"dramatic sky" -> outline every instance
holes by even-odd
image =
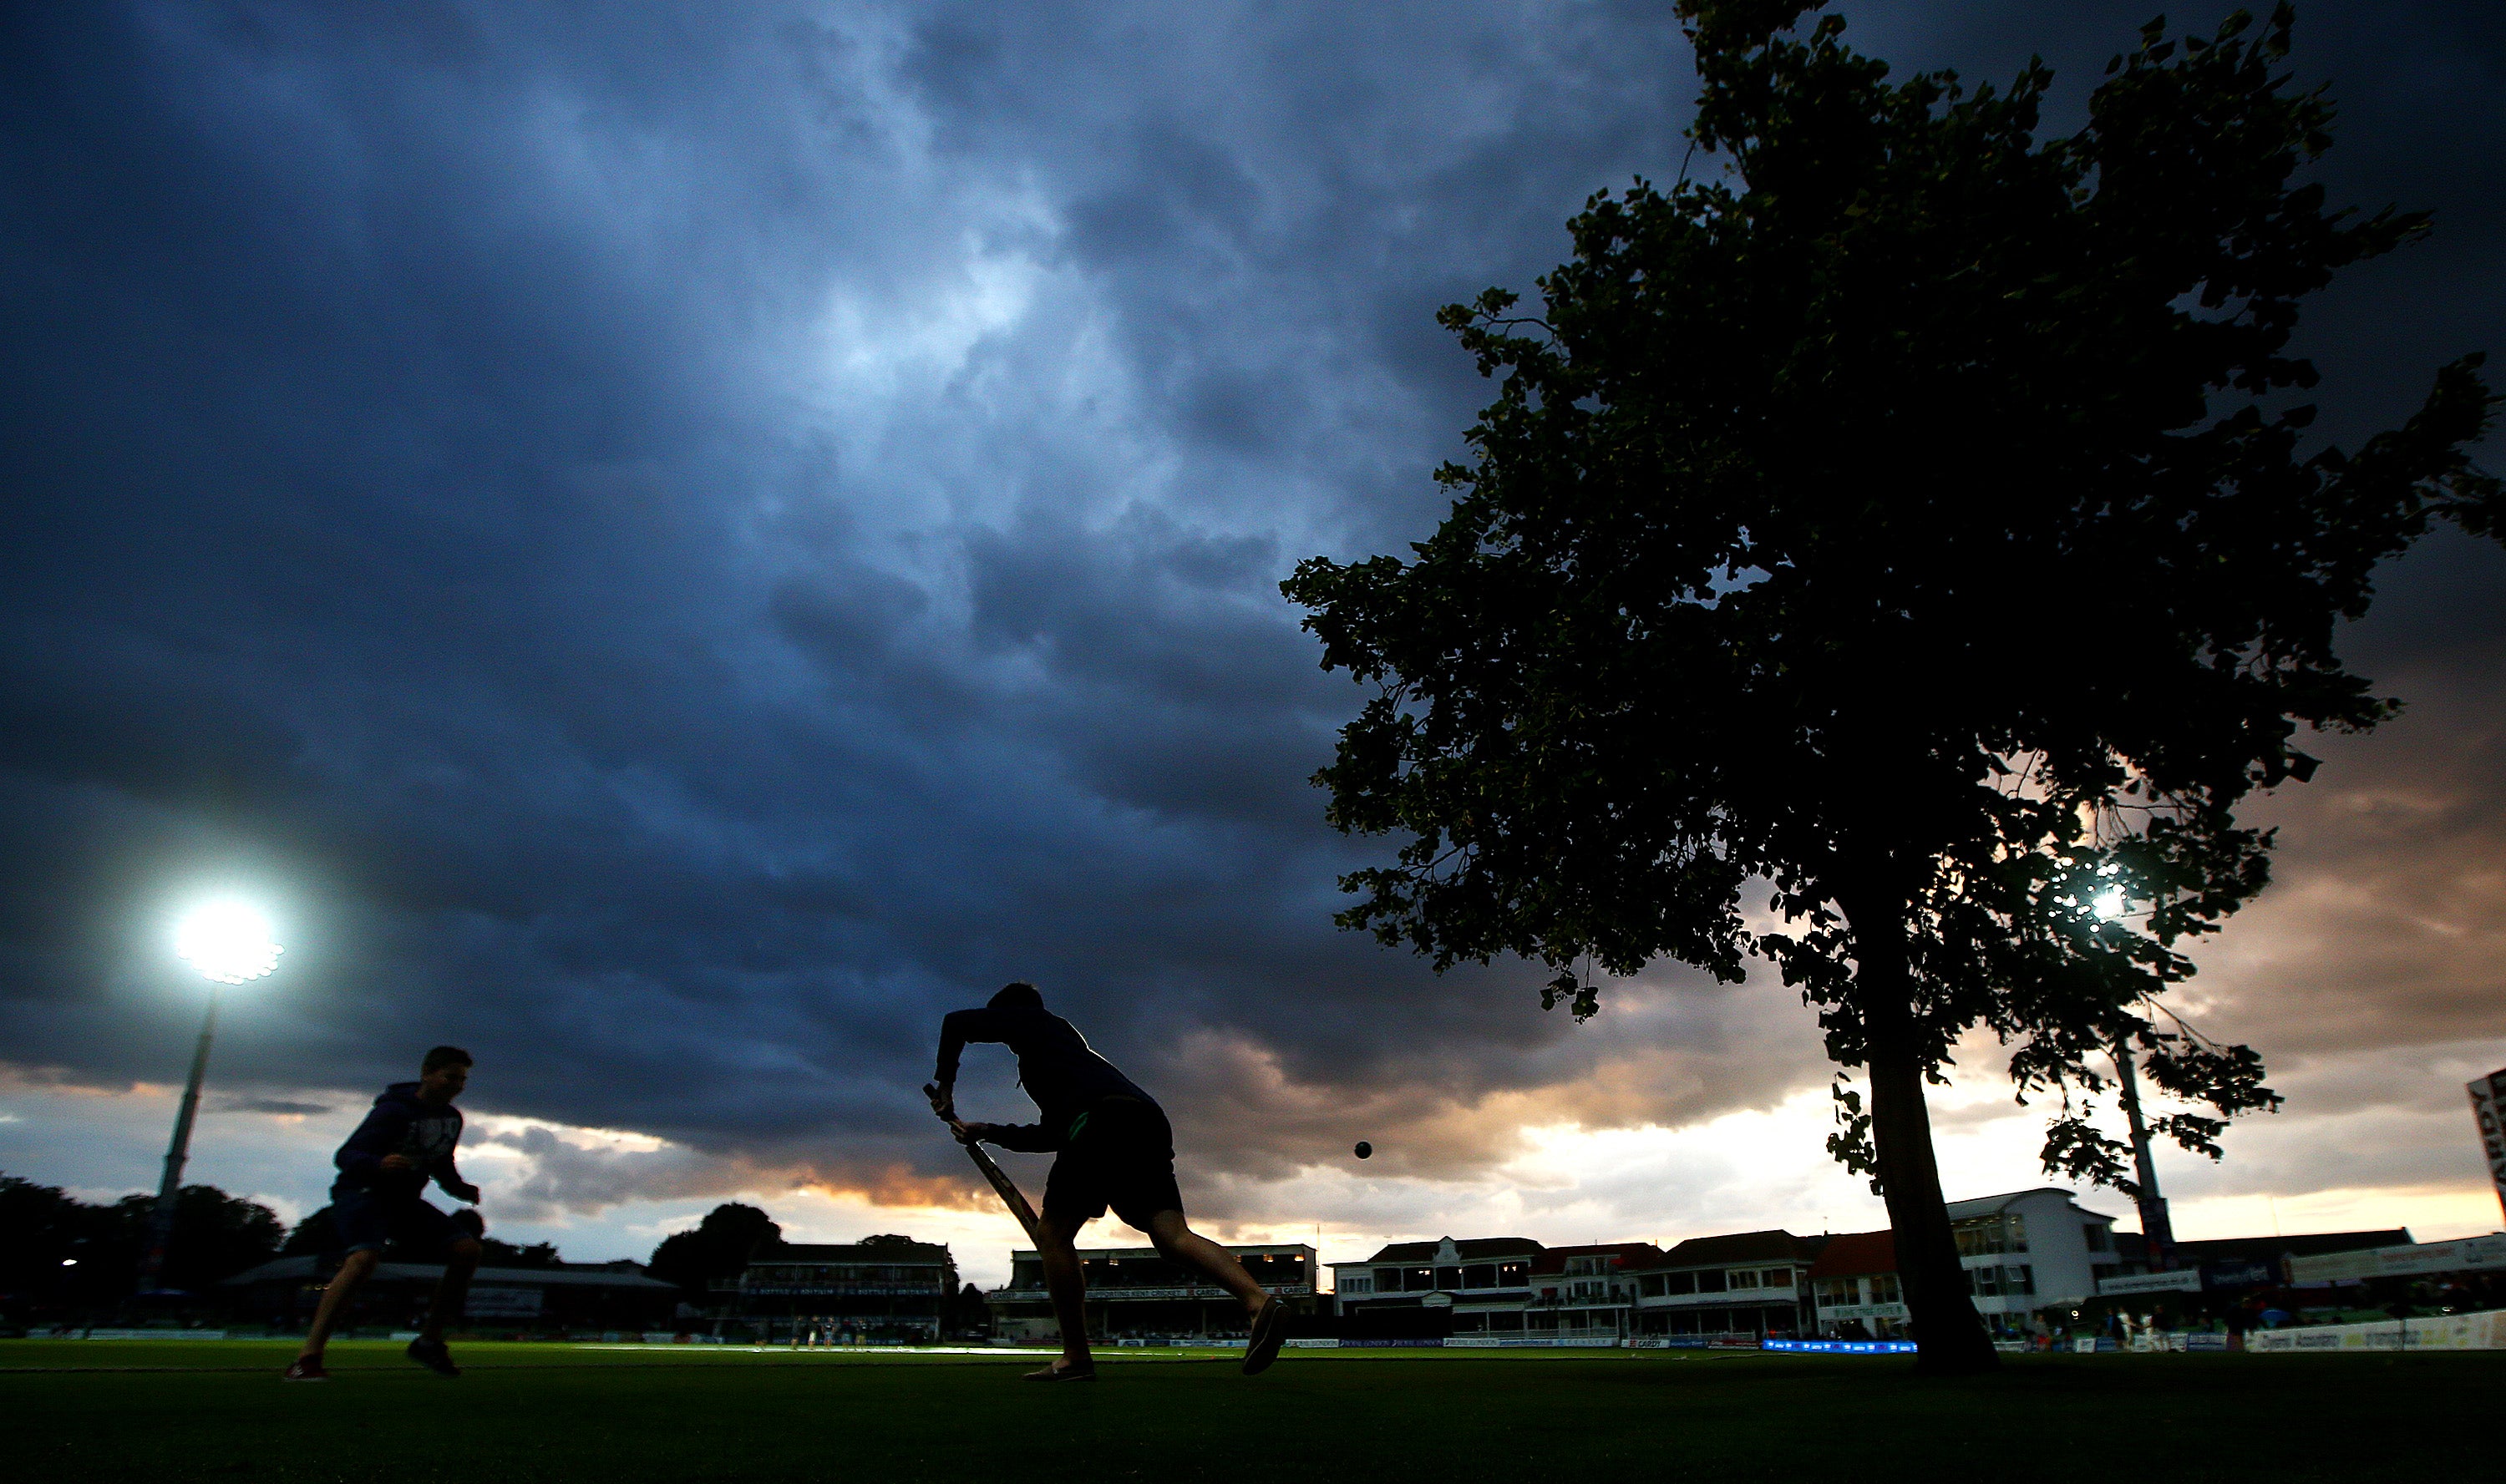
[[[230,996],[191,1174],[300,1216],[320,1203],[330,1148],[376,1089],[445,1040],[476,1052],[471,1161],[496,1230],[590,1258],[638,1254],[722,1198],[750,1198],[820,1241],[897,1229],[952,1241],[973,1277],[1001,1277],[1012,1233],[920,1107],[937,1014],[1026,976],[1175,1113],[1191,1207],[1226,1235],[1312,1239],[1346,1258],[1388,1237],[1516,1233],[1566,1241],[1880,1225],[1877,1201],[1823,1155],[1826,1072],[1808,1014],[1769,974],[1720,989],[1672,965],[1614,990],[1590,1025],[1544,1013],[1522,966],[1450,976],[1331,928],[1335,874],[1367,856],[1326,830],[1308,776],[1360,693],[1329,674],[1274,585],[1300,556],[1399,550],[1443,512],[1430,474],[1489,394],[1431,314],[1489,284],[1528,289],[1589,192],[1678,170],[1694,77],[1665,4],[369,4],[171,1],[8,8],[0,53],[0,1169],[101,1197],[150,1184],[203,998],[167,944],[184,904],[216,890],[266,901],[289,949],[277,974]],[[2394,566],[2345,652],[2409,712],[2259,811],[2283,828],[2278,884],[2212,946],[2186,1003],[2209,1032],[2261,1048],[2289,1106],[2231,1135],[2226,1163],[2162,1162],[2187,1236],[2409,1223],[2422,1237],[2496,1226],[2459,1083],[2506,1061],[2506,554],[2448,533]],[[2332,438],[2352,440],[2406,413],[2440,361],[2506,343],[2506,15],[2488,5],[2319,0],[2303,8],[2299,69],[2334,86],[2345,122],[2323,177],[2341,200],[2433,207],[2437,236],[2344,280],[2307,322]],[[2061,70],[2065,119],[2154,4],[1867,0],[1844,7],[1860,44],[1898,64],[2004,78],[2037,51]],[[1951,1194],[2034,1185],[2037,1127],[1978,1046],[1939,1106]],[[997,1048],[973,1053],[969,1113],[1023,1113]],[[2053,662],[2106,660],[2083,632]]]

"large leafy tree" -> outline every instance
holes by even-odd
[[[651,1276],[675,1284],[701,1295],[709,1281],[736,1277],[753,1257],[782,1246],[781,1228],[763,1209],[732,1201],[715,1206],[695,1228],[666,1236],[657,1247],[647,1267]]]
[[[153,1222],[156,1197],[136,1192],[110,1204],[90,1204],[54,1187],[0,1174],[0,1311],[62,1318],[93,1313],[126,1300]],[[218,1282],[277,1255],[286,1229],[270,1209],[206,1184],[180,1187],[166,1286],[197,1294],[212,1294]]]
[[[2105,1053],[2137,1050],[2157,1084],[2218,1114],[2177,1113],[2164,1131],[2215,1156],[2222,1118],[2273,1102],[2251,1051],[2173,1035],[2154,998],[2193,972],[2182,950],[2264,888],[2270,837],[2236,819],[2249,795],[2311,773],[2299,728],[2367,729],[2393,709],[2335,655],[2336,625],[2366,611],[2373,571],[2443,515],[2493,530],[2499,491],[2464,455],[2493,409],[2474,356],[2443,368],[2417,414],[2347,451],[2311,439],[2313,368],[2288,351],[2301,300],[2345,267],[2421,234],[2423,216],[2336,211],[2304,172],[2330,145],[2331,102],[2288,78],[2289,11],[2175,44],[2154,24],[2109,71],[2077,133],[2040,138],[2046,68],[1970,92],[1946,72],[1896,80],[1799,0],[1680,0],[1700,75],[1694,179],[1595,196],[1572,226],[1574,259],[1542,279],[1536,316],[1500,289],[1442,316],[1502,391],[1469,435],[1472,461],[1441,470],[1455,505],[1412,559],[1307,560],[1285,585],[1336,666],[1378,688],[1319,776],[1341,830],[1406,836],[1395,864],[1353,873],[1344,923],[1450,964],[1520,953],[1556,971],[1547,1001],[1593,1011],[1593,969],[1623,977],[1666,955],[1734,981],[1762,954],[1817,1007],[1831,1058],[1862,1075],[1830,1146],[1880,1185],[1926,1369],[1990,1365],[1946,1217],[1924,1099],[1957,1038],[1981,1026],[2003,1039],[2020,1090],[2059,1094],[2048,1167],[2121,1181],[2117,1148],[2087,1117]]]
[[[161,1277],[166,1287],[197,1294],[211,1293],[217,1282],[278,1255],[288,1228],[268,1206],[232,1195],[215,1186],[195,1184],[180,1187],[167,1265]],[[147,1246],[147,1233],[155,1219],[156,1197],[151,1192],[123,1196],[110,1210],[114,1239],[135,1268],[137,1256]]]

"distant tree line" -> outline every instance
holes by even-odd
[[[153,1194],[137,1191],[104,1204],[86,1202],[60,1188],[0,1173],[0,1314],[21,1323],[34,1316],[76,1317],[112,1309],[130,1295],[155,1203]],[[289,1228],[270,1208],[205,1184],[182,1187],[164,1283],[170,1289],[208,1294],[220,1281],[277,1257],[336,1255],[340,1245],[327,1205]],[[646,1270],[701,1299],[712,1280],[736,1277],[751,1259],[783,1247],[782,1228],[762,1208],[727,1202],[709,1211],[697,1227],[664,1237],[652,1254]],[[548,1268],[564,1262],[555,1243],[514,1244],[490,1237],[485,1240],[484,1267]],[[915,1246],[914,1239],[895,1233],[861,1238],[864,1248]],[[971,1286],[959,1304],[981,1302]]]
[[[78,1317],[116,1307],[131,1292],[156,1203],[152,1192],[132,1192],[108,1203],[90,1203],[54,1186],[0,1173],[0,1313],[20,1321],[32,1316]],[[211,1293],[220,1281],[280,1256],[333,1254],[339,1247],[328,1207],[315,1211],[291,1229],[270,1208],[204,1184],[181,1187],[164,1287],[197,1294]],[[489,1238],[485,1265],[511,1267],[553,1267],[562,1260],[554,1243],[519,1245]]]
[[[114,1305],[129,1295],[155,1206],[153,1194],[133,1192],[108,1204],[90,1204],[55,1187],[0,1173],[0,1310],[77,1311]],[[166,1287],[196,1291],[278,1254],[290,1233],[269,1207],[230,1195],[213,1185],[194,1184],[180,1190],[172,1246],[164,1279]]]

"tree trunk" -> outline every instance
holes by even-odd
[[[1970,1374],[1994,1369],[1999,1361],[1969,1295],[1948,1218],[1930,1131],[1903,927],[1903,904],[1889,893],[1844,903],[1852,926],[1856,960],[1855,994],[1866,1027],[1872,1138],[1893,1232],[1899,1281],[1918,1348],[1917,1372],[1936,1375]]]

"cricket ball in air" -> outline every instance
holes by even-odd
[[[1371,1157],[1373,1150],[1371,1143],[1364,1141],[1359,1141],[1354,1148],[1354,1155],[1361,1160]]]

